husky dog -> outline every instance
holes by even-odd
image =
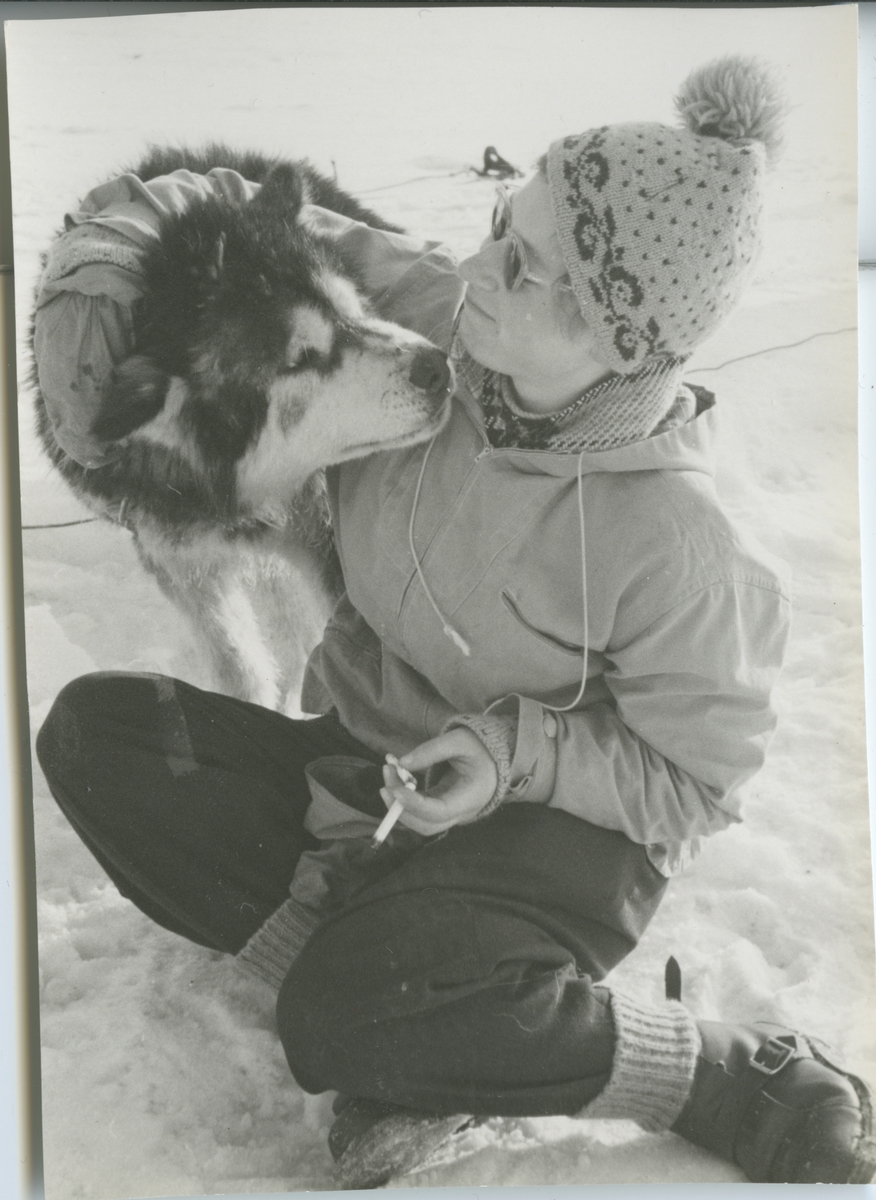
[[[446,355],[420,336],[375,317],[329,238],[311,228],[301,206],[314,203],[385,230],[395,230],[305,163],[270,160],[214,147],[199,154],[156,150],[133,171],[144,182],[182,167],[203,175],[215,167],[230,167],[262,188],[248,204],[238,205],[219,197],[198,198],[182,212],[162,219],[156,244],[142,255],[143,296],[134,313],[133,352],[117,365],[92,432],[119,452],[113,461],[91,470],[79,465],[59,446],[37,385],[38,433],[55,466],[85,503],[132,530],[140,558],[165,593],[188,616],[212,663],[213,687],[247,700],[294,714],[306,655],[318,640],[341,585],[325,499],[324,468],[383,449],[424,442],[442,427],[453,380]]]

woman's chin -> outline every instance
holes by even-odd
[[[489,369],[501,371],[503,366],[496,361],[498,357],[489,337],[481,326],[486,324],[486,319],[476,316],[469,318],[468,312],[464,310],[458,325],[458,336],[464,348],[471,357],[481,365]]]

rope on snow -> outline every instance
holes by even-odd
[[[425,175],[357,192],[357,195],[369,195],[404,186],[411,183],[455,177],[467,173],[472,173],[480,177],[496,179],[522,178],[524,173],[501,156],[494,146],[487,146],[484,152],[482,168],[467,166],[460,170],[439,175]],[[337,183],[337,171],[334,161],[332,163]]]
[[[64,522],[41,524],[24,524],[21,526],[22,530],[33,530],[59,528],[92,523],[100,520],[103,518],[93,517],[83,519]]]
[[[834,336],[851,332],[856,332],[857,327],[853,326],[835,330],[818,332],[792,343],[782,344],[768,347],[758,351],[736,357],[711,367],[691,368],[688,373],[692,374],[704,372],[711,372],[719,370],[728,365],[778,350],[795,348],[820,337]]]

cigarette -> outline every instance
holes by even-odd
[[[376,848],[382,845],[404,810],[404,803],[400,800],[395,800],[389,809],[386,815],[372,837],[371,843],[372,847]]]
[[[382,845],[404,810],[404,803],[400,799],[394,801],[383,820],[373,835],[371,845],[375,848]],[[416,779],[412,773],[400,765],[397,757],[391,754],[386,754],[386,761],[394,767],[406,789],[414,792],[417,787]]]

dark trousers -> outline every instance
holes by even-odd
[[[278,1027],[293,1075],[306,1091],[336,1090],[426,1110],[501,1115],[574,1114],[605,1086],[615,1042],[607,991],[593,985],[634,947],[662,897],[666,882],[650,864],[642,847],[617,834],[545,806],[516,802],[481,821],[424,841],[400,859],[390,854],[386,873],[368,883],[316,930],[287,976],[278,999]],[[345,753],[374,761],[374,788],[361,808],[381,816],[379,757],[355,740],[332,715],[304,722],[162,676],[103,673],[78,679],[62,690],[37,739],[38,755],[52,792],[68,819],[119,889],[157,923],[203,945],[235,954],[286,898],[298,857],[318,844],[301,825],[310,800],[303,769],[316,758]]]

